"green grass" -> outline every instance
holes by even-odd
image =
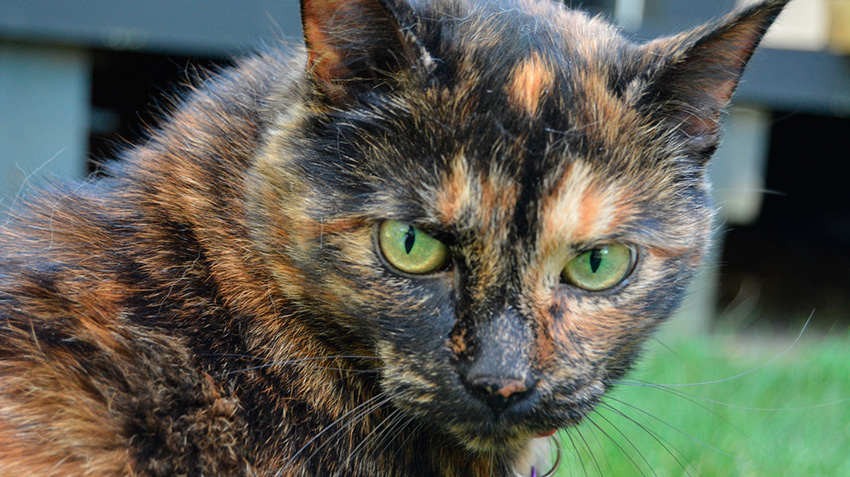
[[[803,475],[850,476],[850,335],[841,337],[823,338],[805,337],[789,350],[794,337],[768,339],[756,336],[714,337],[676,341],[650,345],[643,361],[624,381],[637,384],[642,381],[661,384],[706,383],[702,385],[672,387],[620,386],[603,401],[613,409],[600,409],[579,427],[560,434],[565,448],[560,476],[587,475],[621,476],[644,475],[760,476]]]

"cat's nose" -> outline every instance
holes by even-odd
[[[469,388],[497,414],[501,413],[514,403],[521,400],[530,393],[536,383],[528,379],[504,377],[481,376],[470,379],[468,383]]]

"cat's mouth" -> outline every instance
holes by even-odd
[[[427,374],[413,371],[415,367],[403,354],[393,352],[387,361],[394,364],[382,369],[382,386],[393,395],[393,402],[410,416],[440,430],[458,444],[474,452],[483,453],[513,453],[525,448],[532,440],[551,437],[560,429],[576,426],[594,408],[605,391],[605,385],[598,376],[573,372],[570,376],[548,375],[520,383],[512,379],[466,380],[458,373],[447,373],[436,379]]]
[[[508,408],[504,413],[487,417],[487,413],[476,413],[477,409],[467,409],[460,421],[448,425],[448,430],[462,441],[467,448],[480,452],[488,453],[522,449],[532,440],[552,437],[559,430],[577,425],[593,410],[604,388],[595,382],[570,393],[554,393],[560,398],[553,398],[551,394],[543,397],[539,394],[528,402],[521,403],[515,408]]]
[[[530,417],[526,421],[514,424],[505,424],[501,425],[489,423],[475,422],[467,422],[448,425],[448,431],[461,441],[465,447],[476,452],[487,453],[501,453],[507,451],[517,451],[526,447],[532,440],[549,438],[555,435],[560,428],[566,428],[576,425],[582,419],[578,417],[566,420],[557,424],[549,423],[540,423],[536,417]]]

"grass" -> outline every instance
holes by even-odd
[[[816,338],[806,337],[789,349],[795,337],[771,338],[752,336],[723,337],[719,336],[652,344],[643,361],[605,401],[604,405],[580,427],[560,432],[565,450],[559,476],[588,475],[621,476],[644,475],[675,476],[758,476],[799,475],[850,476],[850,334],[839,337]],[[651,387],[641,383],[674,384],[692,384],[687,386]]]

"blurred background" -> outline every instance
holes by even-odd
[[[722,213],[717,224],[718,242],[713,259],[693,288],[682,316],[668,327],[678,333],[699,333],[721,327],[798,330],[813,311],[816,330],[847,330],[850,319],[850,144],[850,0],[795,0],[780,18],[746,74],[727,118],[727,134],[712,169],[717,201]],[[198,69],[228,65],[228,58],[248,53],[259,45],[301,41],[296,0],[123,0],[119,3],[106,0],[0,0],[0,213],[27,192],[28,184],[50,177],[85,177],[123,148],[143,137],[148,126],[159,122],[160,109]],[[724,14],[747,0],[572,0],[572,4],[608,17],[640,41],[677,32]]]

